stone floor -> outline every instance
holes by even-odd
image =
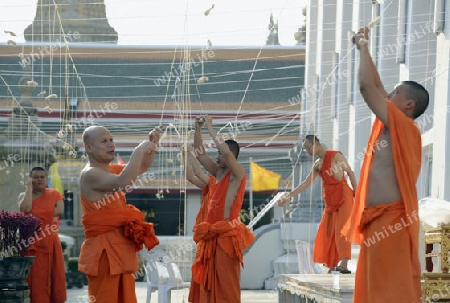
[[[242,290],[241,295],[241,303],[278,303],[278,293],[274,290]],[[73,288],[67,290],[68,299],[65,303],[90,303],[88,299],[87,290],[87,285],[82,289]],[[188,289],[181,290],[176,290],[172,291],[172,303],[187,303]],[[138,303],[145,303],[146,297],[146,282],[136,282],[136,292]],[[157,300],[158,297],[157,292],[153,292],[151,296],[151,303],[158,303]]]

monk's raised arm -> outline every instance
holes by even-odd
[[[17,202],[18,202],[19,210],[22,212],[27,212],[25,213],[31,212],[32,208],[32,187],[33,187],[32,183],[32,179],[30,176],[27,180],[27,183],[25,191],[19,194]]]
[[[156,152],[152,152],[147,156],[142,158],[141,167],[139,173],[140,174],[147,172],[154,160]],[[149,133],[149,141],[155,143],[156,147],[161,137],[161,132],[163,127],[164,126],[160,125],[156,127]]]
[[[191,161],[190,162],[194,176],[196,177],[204,183],[206,184],[209,182],[209,178],[207,174],[205,174],[201,168],[200,164],[195,155],[194,147],[191,145],[189,144],[187,145]]]
[[[183,146],[180,147],[181,151],[181,154],[183,159],[186,175],[186,179],[193,184],[198,187],[202,189],[204,188],[204,187],[207,183],[202,180],[196,176],[194,172],[191,164],[189,160],[189,153],[187,153]],[[196,159],[192,161],[196,161],[198,163]]]
[[[127,165],[119,175],[113,174],[108,171],[105,171],[97,167],[89,167],[83,170],[81,174],[81,181],[84,185],[83,188],[95,191],[107,192],[114,191],[120,191],[131,185],[133,180],[134,182],[140,173],[143,157],[148,157],[151,153],[155,153],[156,149],[156,143],[148,141],[144,141],[138,146],[137,146],[133,152]]]
[[[358,30],[360,31],[354,35],[352,39],[360,53],[360,59],[358,71],[358,75],[360,91],[365,101],[374,114],[388,127],[388,118],[387,105],[385,99],[387,95],[381,83],[381,81],[375,67],[368,49],[367,41],[368,35],[368,28]]]
[[[194,145],[194,153],[196,157],[200,163],[212,176],[216,176],[218,170],[218,166],[206,153],[203,143],[202,134],[201,129],[205,122],[204,116],[200,116],[196,118],[195,122]]]
[[[208,132],[215,143],[216,147],[217,147],[219,152],[224,158],[227,167],[229,168],[236,179],[239,183],[245,176],[245,170],[242,166],[237,160],[235,154],[231,151],[229,147],[221,137],[219,137],[213,128],[212,123],[212,117],[205,115],[205,122],[207,125]]]

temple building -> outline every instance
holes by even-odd
[[[85,162],[81,134],[86,127],[93,124],[107,126],[114,136],[116,147],[117,161],[127,161],[132,151],[154,126],[161,124],[167,129],[154,164],[133,191],[127,192],[127,200],[144,211],[147,220],[155,223],[156,234],[164,236],[190,235],[200,203],[200,190],[185,182],[178,146],[185,140],[193,141],[194,117],[200,114],[212,114],[215,128],[225,137],[235,138],[242,148],[239,159],[249,174],[250,160],[281,175],[280,188],[288,186],[295,161],[288,153],[299,142],[301,110],[299,93],[303,84],[305,49],[303,45],[287,47],[276,45],[260,47],[230,47],[192,46],[188,51],[175,47],[117,45],[117,34],[107,22],[103,0],[97,3],[57,4],[63,31],[49,32],[49,14],[55,14],[54,7],[42,10],[40,5],[48,6],[50,0],[40,0],[34,22],[25,30],[26,42],[22,45],[0,45],[2,75],[9,86],[0,85],[0,129],[7,129],[12,110],[17,105],[11,95],[20,96],[18,84],[26,69],[32,70],[31,79],[37,83],[30,99],[39,121],[39,128],[48,138],[57,158],[53,171],[59,175],[66,198],[61,230],[77,239],[73,254],[77,254],[83,237],[79,196],[78,175]],[[254,209],[265,204],[274,190],[252,193]],[[272,222],[275,216],[272,210],[264,216],[256,227]],[[250,181],[248,181],[243,211],[249,213]],[[207,151],[214,160],[217,152],[205,135],[205,142],[209,147]],[[23,185],[16,182],[11,198],[23,190]],[[269,38],[278,40],[276,31],[270,31]]]

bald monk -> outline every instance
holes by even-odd
[[[196,118],[195,126],[194,145],[196,157],[204,168],[209,172],[208,189],[207,199],[202,202],[206,204],[207,210],[203,221],[195,225],[194,240],[197,244],[196,258],[192,267],[193,278],[194,282],[191,285],[188,301],[192,303],[226,303],[230,302],[237,303],[241,302],[240,287],[240,266],[244,264],[242,250],[247,248],[255,238],[251,231],[240,221],[239,216],[245,191],[246,179],[245,169],[237,161],[240,146],[233,140],[224,140],[218,136],[212,126],[211,116],[205,115]],[[217,161],[212,160],[206,153],[203,145],[201,129],[205,125],[218,150]]]
[[[59,225],[55,218],[64,214],[64,198],[57,190],[53,189],[47,188],[48,181],[47,174],[44,168],[40,167],[34,167],[31,171],[28,179],[25,192],[21,193],[18,198],[19,208],[21,212],[30,213],[41,220],[41,230],[30,244],[25,255],[30,256],[36,256],[26,280],[31,294],[31,302],[48,303],[58,303],[67,301],[65,277],[65,267],[62,248],[58,235]]]
[[[137,177],[148,170],[154,159],[161,131],[161,127],[157,127],[149,133],[149,140],[144,141],[135,148],[126,166],[111,164],[115,156],[115,147],[112,135],[104,126],[90,126],[83,132],[83,140],[88,162],[81,172],[80,177],[81,200],[83,213],[82,222],[85,232],[85,240],[81,247],[78,268],[87,275],[89,298],[97,303],[136,303],[135,284],[134,274],[138,267],[137,251],[141,250],[144,244],[149,250],[159,243],[154,234],[153,224],[144,222],[144,215],[133,206],[126,204],[125,193],[130,191]]]
[[[357,265],[353,303],[401,302],[406,303],[421,302],[420,268],[418,249],[419,225],[417,192],[415,186],[421,166],[421,135],[414,121],[418,117],[426,110],[429,102],[428,93],[424,87],[414,81],[404,81],[397,85],[390,94],[385,91],[368,50],[368,28],[361,28],[352,39],[360,53],[360,60],[358,72],[361,93],[365,101],[376,117],[370,136],[362,168],[354,206],[351,216],[343,231],[351,241],[360,244],[360,252]]]
[[[347,241],[345,237],[341,235],[341,231],[344,225],[347,221],[350,215],[353,203],[354,189],[356,189],[357,183],[354,173],[346,159],[340,151],[332,150],[326,150],[320,143],[319,139],[313,135],[307,135],[303,141],[302,147],[312,156],[318,156],[309,174],[305,180],[292,191],[278,202],[278,205],[282,206],[291,198],[303,192],[312,184],[316,177],[320,175],[323,181],[325,206],[324,212],[319,225],[314,245],[314,262],[322,264],[331,270],[339,271],[342,273],[351,273],[348,269],[348,261],[351,257],[351,242]],[[344,173],[346,173],[351,182],[352,188],[348,186]]]

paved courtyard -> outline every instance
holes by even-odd
[[[241,303],[278,303],[278,295],[276,291],[264,290],[242,290],[241,295]],[[90,303],[88,299],[87,290],[87,285],[82,289],[73,288],[67,290],[68,299],[66,303]],[[187,299],[188,295],[188,289],[181,290],[176,290],[172,291],[172,303],[188,303]],[[136,292],[138,303],[145,303],[146,295],[146,282],[136,282]],[[153,292],[151,296],[151,303],[158,303],[157,300],[158,296],[157,292]]]

